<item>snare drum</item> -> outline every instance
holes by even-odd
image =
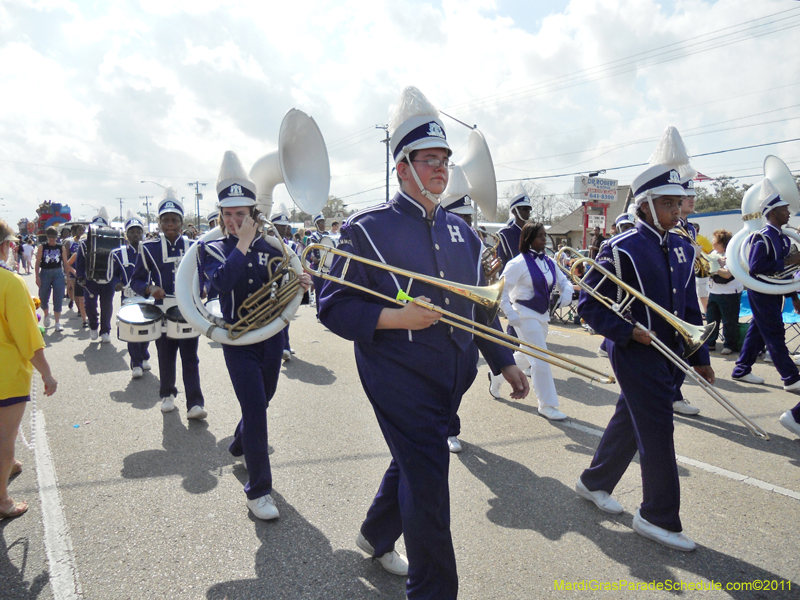
[[[222,318],[222,314],[220,304],[218,297],[205,303],[205,308],[211,315],[215,317]]]
[[[160,308],[151,304],[138,303],[122,305],[117,314],[118,336],[120,340],[128,342],[146,342],[158,340],[162,334],[162,322],[164,315]]]
[[[177,306],[174,306],[166,310],[165,316],[166,332],[167,337],[173,339],[186,339],[198,337],[201,334],[186,322]]]
[[[142,296],[133,296],[129,297],[122,297],[122,304],[123,306],[131,304],[143,304],[154,305],[156,300],[151,296],[146,298]]]
[[[86,243],[87,252],[86,263],[86,275],[87,279],[103,284],[110,282],[113,274],[113,262],[111,258],[111,252],[122,245],[123,240],[121,231],[114,228],[91,225],[88,228]]]

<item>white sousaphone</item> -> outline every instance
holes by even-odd
[[[733,236],[726,249],[726,266],[733,276],[747,288],[765,294],[782,295],[800,291],[800,279],[794,278],[783,279],[771,278],[767,280],[751,277],[748,266],[750,243],[753,234],[765,226],[766,221],[762,214],[759,199],[762,185],[760,181],[745,192],[742,203],[742,218],[745,226]],[[800,210],[800,194],[795,180],[786,164],[780,158],[769,154],[764,161],[764,174],[779,192],[782,199],[789,203],[790,214],[794,217]],[[800,235],[796,230],[784,227],[781,232],[800,244]]]
[[[295,203],[306,213],[315,214],[321,212],[328,199],[330,188],[330,166],[325,142],[315,120],[298,109],[291,109],[282,119],[277,150],[262,157],[253,166],[249,175],[257,189],[256,206],[263,215],[270,217],[272,206],[272,193],[275,186],[283,182]],[[214,341],[225,344],[244,345],[261,342],[279,333],[296,312],[302,300],[302,289],[291,299],[278,317],[258,329],[253,329],[232,339],[221,318],[215,315],[204,305],[199,287],[197,256],[197,244],[193,244],[181,261],[175,280],[177,302],[183,317],[196,329]],[[275,237],[267,234],[264,226],[264,240],[288,257],[290,268],[298,278],[304,271],[297,255]],[[213,241],[222,237],[221,229],[217,227],[202,236],[198,241],[203,242]]]
[[[497,196],[497,182],[490,151],[484,136],[478,129],[473,129],[469,138],[466,156],[458,164],[464,172],[470,184],[470,196],[477,204],[483,214],[491,222],[496,218]]]

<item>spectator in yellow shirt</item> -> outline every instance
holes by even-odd
[[[23,279],[6,265],[12,244],[18,241],[12,230],[5,221],[0,220],[0,519],[18,517],[28,510],[27,502],[15,502],[8,494],[8,481],[11,476],[21,471],[22,465],[15,458],[15,442],[25,409],[25,403],[30,400],[31,379],[34,367],[40,372],[45,386],[45,395],[51,395],[56,391],[57,385],[44,354],[44,342],[38,326],[33,300]]]

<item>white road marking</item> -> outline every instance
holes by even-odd
[[[793,499],[800,500],[800,492],[781,487],[752,477],[731,471],[697,460],[679,455],[676,455],[677,462],[685,464],[705,471],[720,476],[724,477],[785,496]],[[560,422],[565,426],[599,437],[603,435],[603,430],[597,429],[569,421]]]
[[[44,414],[38,410],[35,421],[35,448],[36,465],[43,517],[45,547],[50,569],[50,582],[55,600],[75,600],[83,597],[74,558],[74,553],[68,525],[65,518],[57,485],[56,474],[47,439]]]

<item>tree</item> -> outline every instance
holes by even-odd
[[[704,187],[698,187],[695,208],[695,212],[701,213],[740,209],[744,193],[751,185],[746,185],[739,187],[737,180],[729,176],[724,175],[715,179],[712,183],[713,192]]]

